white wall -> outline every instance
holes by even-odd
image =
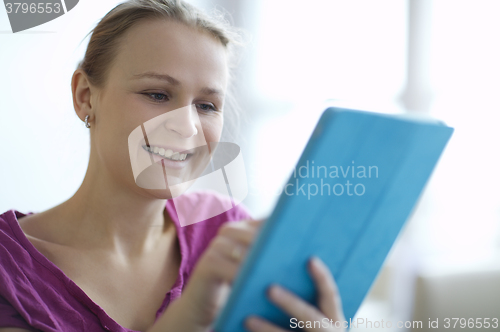
[[[71,76],[78,62],[83,56],[87,40],[80,42],[102,16],[119,1],[81,1],[75,8],[64,15],[50,22],[23,32],[12,34],[5,9],[0,7],[0,153],[1,157],[0,170],[0,211],[14,208],[24,212],[37,212],[53,206],[70,197],[76,190],[83,179],[87,164],[89,152],[89,140],[88,131],[76,115],[73,108],[70,84]]]

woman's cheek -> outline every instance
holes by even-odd
[[[223,120],[222,116],[216,115],[218,116],[214,116],[207,119],[200,119],[205,137],[206,141],[209,142],[219,142],[222,132],[223,124]]]

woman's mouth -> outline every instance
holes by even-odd
[[[142,145],[143,149],[150,153],[155,154],[166,159],[174,161],[183,161],[191,155],[189,154],[183,154],[178,152],[174,152],[173,150],[151,145],[149,147],[146,145]]]

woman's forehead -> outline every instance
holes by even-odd
[[[116,66],[128,75],[136,75],[148,72],[157,72],[170,75],[179,79],[183,78],[188,80],[196,77],[203,80],[217,81],[217,85],[225,86],[228,68],[227,63],[227,52],[223,45],[215,38],[208,33],[175,21],[157,20],[145,20],[129,30],[120,43],[116,57]]]

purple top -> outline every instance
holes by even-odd
[[[106,314],[106,312],[89,298],[84,291],[71,280],[54,264],[38,251],[27,238],[17,220],[27,215],[15,210],[10,210],[0,215],[0,327],[14,327],[23,328],[31,331],[98,332],[104,331],[125,332],[134,331],[123,327]],[[178,276],[171,290],[166,293],[163,303],[156,313],[156,319],[163,313],[171,301],[179,297],[197,261],[222,224],[231,221],[237,221],[251,218],[243,206],[238,205],[223,213],[197,223],[181,227],[172,200],[167,200],[166,209],[175,225],[181,253],[181,262]],[[227,203],[221,196],[207,193],[194,193],[185,196],[189,198],[189,203],[201,211]]]

